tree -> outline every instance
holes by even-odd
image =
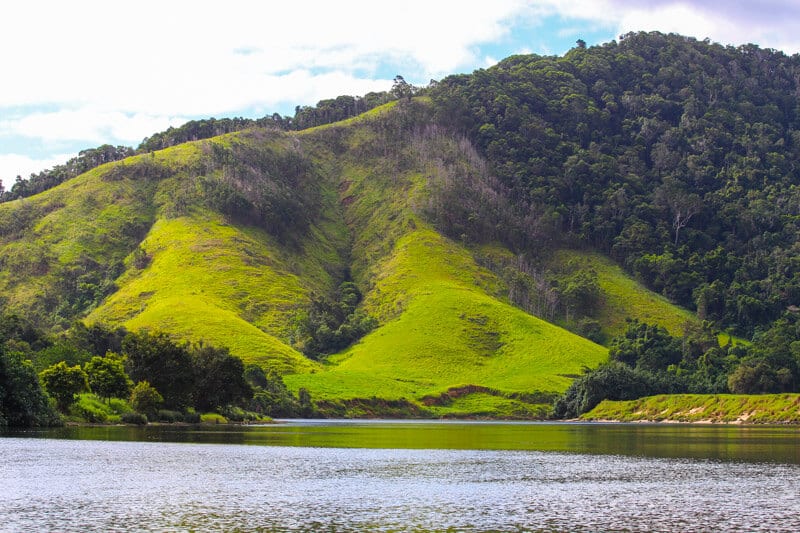
[[[48,426],[60,424],[60,419],[58,415],[52,408],[30,361],[24,359],[22,353],[7,353],[0,342],[0,427],[7,426],[25,427]]]
[[[774,392],[779,392],[779,386],[776,373],[770,366],[763,361],[756,362],[742,362],[728,378],[728,386],[731,392],[737,394],[758,394]]]
[[[190,355],[185,346],[176,344],[164,333],[151,334],[146,331],[135,333],[129,333],[122,342],[123,353],[127,358],[128,375],[135,381],[148,381],[163,395],[164,403],[167,408],[183,409],[192,405],[195,386],[194,366]]]
[[[655,198],[656,202],[666,206],[672,217],[672,226],[674,233],[674,245],[677,246],[681,229],[687,226],[691,219],[702,210],[702,201],[697,193],[688,193],[678,181],[674,180],[665,180],[664,184],[655,192]]]
[[[98,396],[106,399],[113,398],[128,398],[131,392],[132,382],[125,371],[124,366],[124,358],[110,351],[105,357],[96,356],[84,365],[84,370],[88,377],[88,382],[91,389]]]
[[[267,377],[263,369],[259,366],[255,364],[249,364],[245,367],[244,376],[247,382],[253,387],[257,387],[263,389],[267,388],[269,384]]]
[[[643,323],[636,320],[630,320],[624,334],[612,339],[609,354],[610,359],[625,363],[629,366],[652,371],[665,370],[671,365],[680,363],[682,356],[681,340],[670,336],[664,328],[657,325]]]
[[[160,405],[164,402],[162,395],[146,381],[139,381],[131,392],[130,401],[131,406],[135,411],[146,415],[154,419]]]
[[[405,99],[410,100],[413,95],[415,90],[414,86],[410,84],[400,75],[396,75],[394,79],[392,88],[390,92],[398,99]]]
[[[204,345],[193,347],[192,352],[195,367],[196,383],[194,406],[201,411],[205,411],[230,405],[244,405],[253,395],[252,389],[245,379],[245,367],[240,359],[231,355],[227,349]]]
[[[656,380],[652,374],[639,370],[635,370],[625,364],[615,361],[611,361],[593,370],[589,371],[574,381],[563,395],[554,402],[554,415],[558,418],[572,418],[589,411],[605,399],[614,400],[628,400],[662,392],[670,391],[660,390]]]
[[[57,407],[64,413],[75,400],[76,395],[87,390],[88,386],[87,375],[78,365],[70,367],[62,361],[47,368],[40,373],[41,380],[47,393],[56,400]]]

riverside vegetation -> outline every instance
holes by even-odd
[[[398,76],[391,92],[326,100],[286,117],[197,121],[147,138],[138,149],[100,147],[0,192],[0,302],[4,308],[2,414],[9,424],[45,424],[56,416],[38,386],[37,371],[58,408],[65,412],[95,400],[77,394],[89,388],[102,397],[89,369],[113,367],[156,390],[166,410],[185,415],[203,410],[355,416],[575,417],[603,402],[667,393],[789,393],[800,388],[800,175],[799,58],[751,45],[727,47],[676,35],[633,33],[600,47],[576,46],[563,57],[513,56],[493,67],[414,88]],[[149,376],[137,364],[143,357],[184,362]],[[225,385],[203,384],[214,363],[232,371]],[[87,345],[85,331],[99,332],[118,343]],[[58,375],[76,385],[72,396],[53,391]],[[221,386],[219,399],[202,406],[204,387]],[[23,388],[31,414],[18,417]],[[125,406],[105,417],[122,417]]]

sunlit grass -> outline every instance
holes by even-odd
[[[602,291],[602,301],[597,317],[608,340],[625,332],[626,326],[626,318],[635,318],[642,322],[659,324],[674,336],[682,336],[687,322],[699,322],[695,314],[672,303],[664,297],[649,290],[627,274],[623,269],[608,258],[598,253],[572,250],[560,250],[554,254],[552,265],[563,268],[568,265],[582,269],[593,270],[597,273],[598,283]]]
[[[704,422],[749,423],[800,423],[800,394],[740,395],[709,395],[681,394],[679,395],[661,395],[630,401],[604,401],[591,411],[581,416],[588,420],[649,421]]]

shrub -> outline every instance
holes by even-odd
[[[158,410],[156,417],[158,421],[163,422],[170,423],[181,422],[185,419],[181,412],[170,410],[163,410]]]
[[[626,364],[615,361],[610,361],[576,379],[562,396],[554,402],[554,417],[559,418],[572,418],[589,411],[605,399],[616,400],[628,400],[662,392],[670,392],[659,389],[666,386],[649,372],[633,369]]]
[[[130,412],[121,414],[121,422],[127,424],[144,425],[148,423],[147,416],[141,413],[135,412]]]
[[[70,406],[69,413],[72,417],[78,418],[90,423],[104,423],[108,421],[108,413],[89,402],[79,400]]]
[[[159,392],[146,381],[140,381],[134,388],[131,394],[130,403],[132,408],[136,411],[145,414],[155,415],[159,405],[163,404],[163,398]]]

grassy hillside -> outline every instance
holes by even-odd
[[[605,338],[610,339],[625,332],[627,318],[635,318],[643,322],[658,324],[666,328],[672,336],[682,336],[685,323],[699,320],[693,313],[677,306],[662,296],[651,291],[625,273],[620,266],[599,253],[573,250],[559,250],[554,254],[549,267],[559,270],[582,270],[596,273],[599,286],[601,290],[601,303],[594,317],[601,323]]]
[[[425,216],[436,184],[460,175],[474,176],[486,171],[469,144],[443,131],[422,129],[430,110],[423,102],[388,105],[346,122],[290,134],[254,129],[192,143],[106,165],[29,199],[0,205],[2,260],[17,269],[0,274],[3,292],[10,307],[39,314],[42,323],[65,328],[75,317],[138,329],[165,331],[179,339],[225,346],[246,362],[281,372],[291,390],[305,388],[337,414],[364,415],[390,412],[431,416],[534,416],[585,367],[595,367],[607,357],[606,349],[511,305],[506,279],[475,260],[482,254],[469,239],[450,239],[438,232]],[[676,334],[690,315],[640,287],[603,256],[564,250],[551,258],[552,267],[595,271],[604,296],[597,316],[608,338],[622,330],[626,316],[662,323]],[[300,353],[299,325],[315,300],[332,297],[341,281],[353,280],[363,296],[358,309],[376,320],[377,328],[345,350],[316,362]],[[502,244],[493,244],[493,253],[507,258],[515,255]],[[47,314],[54,301],[62,311]]]
[[[247,363],[255,363],[281,373],[308,370],[318,366],[292,347],[296,316],[308,306],[313,294],[330,292],[345,266],[341,253],[347,242],[336,204],[332,204],[327,182],[304,168],[299,178],[308,182],[299,186],[313,190],[317,203],[313,214],[281,232],[234,216],[224,216],[211,206],[226,211],[227,205],[211,195],[219,190],[208,185],[240,180],[269,180],[266,185],[273,186],[282,178],[268,175],[271,159],[264,162],[259,158],[285,158],[297,151],[289,136],[252,131],[223,136],[200,145],[204,153],[216,154],[225,149],[248,158],[221,165],[205,164],[205,175],[176,176],[161,182],[156,195],[159,216],[140,246],[140,252],[147,256],[147,264],[140,268],[133,264],[118,281],[120,289],[90,315],[88,319],[124,325],[133,330],[144,328],[167,331],[183,339],[225,346]],[[246,176],[248,166],[258,166],[263,176]],[[222,199],[228,202],[237,189],[230,189]],[[235,200],[246,207],[247,194]],[[172,148],[158,153],[168,158]],[[253,187],[251,181],[239,187]]]
[[[562,391],[584,365],[595,366],[607,356],[603,348],[534,317],[510,305],[505,298],[506,288],[498,276],[478,265],[468,247],[443,237],[420,217],[418,206],[425,203],[432,167],[407,139],[385,139],[393,133],[366,118],[350,122],[348,131],[339,126],[321,128],[303,135],[306,143],[323,148],[319,153],[320,164],[341,175],[339,190],[345,218],[353,236],[352,274],[364,294],[363,310],[377,318],[381,326],[346,351],[330,357],[321,371],[285,376],[286,383],[293,389],[307,388],[316,399],[378,398],[422,403],[432,413],[458,415],[523,411],[527,408],[514,398],[514,394]],[[461,391],[441,404],[439,396],[450,390]],[[336,153],[323,147],[340,146]],[[406,109],[395,113],[414,113]]]
[[[800,423],[800,394],[742,395],[700,395],[684,394],[682,395],[664,395],[648,397],[630,401],[604,401],[588,413],[584,414],[581,418],[587,420],[612,420],[628,422],[637,421],[702,422],[764,424]]]

